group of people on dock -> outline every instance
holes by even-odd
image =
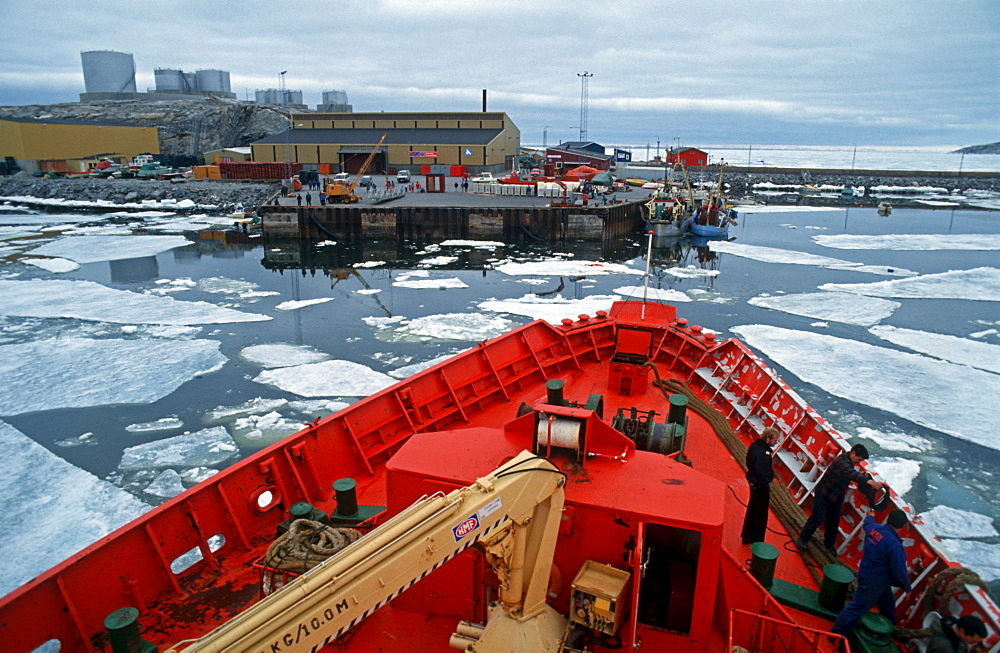
[[[847,637],[863,615],[875,607],[895,626],[897,622],[893,587],[899,587],[906,593],[912,590],[906,567],[907,558],[900,533],[910,522],[902,509],[893,509],[883,523],[878,523],[870,513],[863,519],[864,541],[863,555],[857,570],[857,586],[850,601],[840,612],[830,631]],[[799,549],[805,552],[817,528],[822,524],[824,533],[824,550],[833,557],[838,557],[836,542],[844,499],[850,485],[867,485],[875,491],[886,490],[886,485],[857,470],[857,466],[869,457],[868,449],[860,443],[836,457],[814,489],[812,511],[795,541]],[[741,535],[743,545],[764,541],[769,514],[770,486],[774,478],[773,463],[774,449],[780,438],[780,431],[772,426],[764,429],[748,448],[745,460],[750,494]],[[935,617],[931,620],[927,652],[932,653],[963,653],[982,642],[987,635],[985,624],[975,615]]]

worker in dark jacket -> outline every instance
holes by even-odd
[[[854,469],[863,460],[867,460],[869,454],[865,445],[859,444],[837,456],[815,488],[814,493],[812,513],[803,528],[798,539],[798,548],[805,549],[813,534],[820,524],[824,523],[824,541],[826,550],[833,556],[837,556],[836,543],[843,501],[848,487],[852,482],[858,485],[867,483],[875,490],[883,488],[885,484],[874,480]]]
[[[961,617],[948,616],[941,618],[935,618],[930,625],[931,634],[926,651],[928,653],[966,653],[972,648],[979,645],[987,636],[987,630],[982,620],[972,615],[966,615]]]
[[[901,587],[905,591],[911,590],[906,567],[906,555],[898,532],[908,524],[906,513],[898,508],[888,514],[886,524],[878,524],[871,515],[866,516],[863,523],[865,534],[863,555],[857,572],[857,586],[850,603],[842,609],[830,632],[847,636],[860,618],[874,606],[893,624],[897,623],[892,587]]]
[[[760,437],[752,442],[746,452],[746,477],[750,487],[750,496],[741,535],[743,545],[764,541],[769,513],[769,504],[770,484],[774,477],[772,466],[773,454],[773,446],[777,443],[780,434],[776,427],[768,427],[761,432]]]

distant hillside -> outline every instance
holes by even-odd
[[[158,128],[161,153],[168,156],[193,155],[225,147],[247,146],[252,142],[283,131],[288,127],[289,119],[279,106],[257,104],[237,100],[187,96],[169,100],[133,100],[43,105],[8,106],[0,107],[0,117],[123,123],[138,126],[154,126]]]
[[[955,151],[954,153],[967,154],[1000,154],[1000,142],[990,144],[978,145],[965,147]]]

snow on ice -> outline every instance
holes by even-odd
[[[936,536],[940,538],[963,539],[997,537],[998,533],[991,517],[970,511],[939,505],[919,515]]]
[[[867,266],[860,263],[802,252],[769,247],[742,244],[726,241],[710,241],[710,247],[712,251],[731,254],[767,263],[809,265],[832,269],[853,271],[890,276],[911,276],[917,274],[911,271],[899,268],[889,268],[874,266]]]
[[[6,525],[4,537],[0,541],[0,595],[4,595],[85,547],[147,511],[151,507],[132,495],[63,460],[6,423],[0,422],[0,449],[5,452],[0,458],[0,498]]]
[[[181,469],[196,467],[211,467],[224,464],[238,454],[239,450],[235,442],[223,426],[215,426],[207,429],[141,444],[124,449],[119,469],[125,472],[134,472],[148,470]]]
[[[992,234],[909,234],[865,235],[838,234],[834,235],[816,235],[811,238],[819,245],[830,248],[850,250],[890,250],[913,251],[962,250],[1000,250],[1000,235]]]
[[[608,311],[613,303],[621,299],[618,295],[595,295],[582,299],[566,299],[559,295],[552,297],[540,297],[530,294],[517,299],[484,301],[477,305],[481,310],[527,316],[533,319],[543,319],[552,324],[560,324],[562,319],[576,319],[579,314],[595,315],[598,310]]]
[[[154,256],[168,250],[189,245],[193,242],[182,236],[75,236],[63,238],[42,245],[29,252],[35,256],[58,257],[69,259],[80,264]]]
[[[887,411],[921,425],[988,448],[1000,450],[1000,440],[995,435],[1000,429],[1000,414],[981,398],[1000,396],[1000,376],[968,367],[913,354],[826,335],[762,325],[747,325],[733,328],[750,346],[759,350],[805,382],[815,384],[834,395]],[[922,388],[920,393],[899,392],[899,388]],[[970,393],[967,388],[976,388],[976,393]]]
[[[61,338],[0,346],[0,384],[5,390],[0,395],[0,416],[73,407],[86,407],[115,404],[140,404],[151,403],[170,394],[184,383],[196,377],[219,369],[227,360],[220,352],[220,342],[208,340],[132,340],[69,338]]]
[[[393,384],[397,381],[390,376],[375,371],[363,365],[345,360],[330,360],[328,361],[262,371],[254,380],[258,383],[267,384],[304,397],[365,397]]]
[[[329,359],[328,355],[309,346],[288,344],[289,343],[276,343],[274,344],[254,345],[246,347],[240,351],[240,357],[247,361],[265,368],[271,368],[292,366],[319,362]]]
[[[949,271],[942,273],[922,275],[913,278],[855,284],[829,283],[818,286],[822,290],[840,291],[879,297],[960,299],[976,301],[1000,301],[1000,269],[989,267],[981,267],[968,270]]]
[[[748,304],[812,318],[864,326],[871,326],[892,315],[895,310],[902,305],[897,302],[883,299],[862,297],[850,293],[822,292],[771,296],[759,296],[748,300]]]
[[[179,301],[169,297],[155,296],[114,289],[89,281],[57,280],[36,280],[25,281],[0,280],[0,314],[27,317],[56,318],[73,318],[116,323],[133,324],[188,325],[263,321],[273,319],[268,316],[234,310],[205,302],[191,302]]]
[[[873,327],[869,331],[882,339],[918,352],[952,362],[1000,374],[1000,346],[959,337],[882,325]]]
[[[325,298],[319,298],[308,300],[287,301],[277,304],[275,309],[284,311],[295,310],[314,305],[325,303],[333,300],[333,297],[329,297]]]
[[[561,276],[598,276],[618,274],[644,275],[644,271],[632,268],[622,264],[604,262],[584,261],[571,261],[560,259],[550,259],[542,261],[520,262],[506,262],[498,265],[494,268],[504,274],[512,276],[540,275]]]

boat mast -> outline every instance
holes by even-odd
[[[645,315],[645,310],[647,299],[649,280],[651,272],[651,257],[653,237],[653,231],[651,230],[647,232],[648,234],[648,241],[646,267],[644,277],[643,298],[641,312],[641,319],[644,319]]]

